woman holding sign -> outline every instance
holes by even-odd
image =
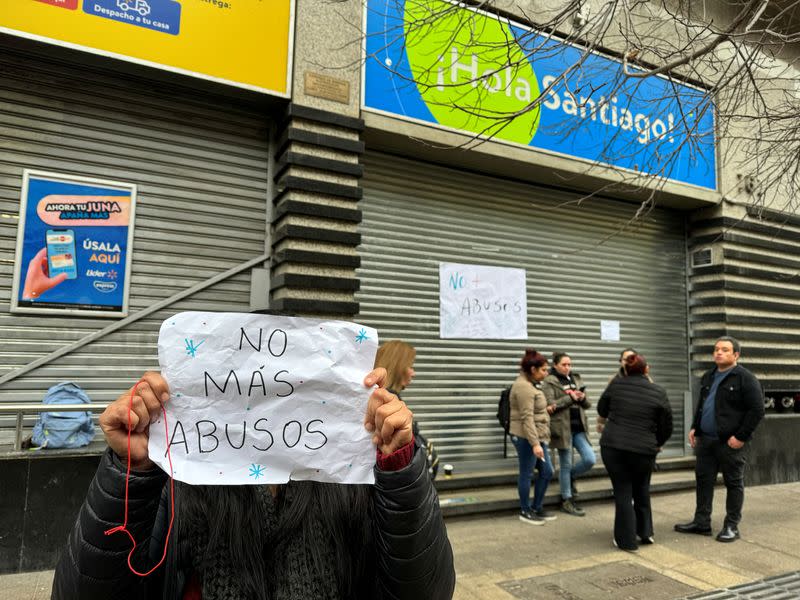
[[[511,414],[509,433],[518,454],[519,462],[518,488],[520,501],[520,520],[528,524],[543,525],[545,521],[553,520],[557,517],[543,508],[543,502],[548,485],[553,475],[553,469],[547,446],[550,439],[550,418],[547,409],[548,402],[541,388],[541,383],[548,374],[548,360],[536,350],[528,349],[521,360],[520,373],[511,388],[510,397]],[[531,477],[534,467],[538,472],[534,486],[534,493],[532,505],[530,498]]]
[[[151,424],[160,419],[162,403],[171,398],[167,383],[159,373],[147,372],[137,385],[109,405],[99,420],[109,448],[102,460],[55,573],[52,596],[55,600],[129,599],[212,600],[225,598],[289,600],[365,600],[396,598],[451,599],[455,580],[451,549],[439,509],[437,496],[428,476],[425,453],[414,447],[412,430],[413,414],[397,396],[385,389],[386,370],[377,368],[364,379],[365,387],[377,386],[370,395],[364,423],[378,449],[374,486],[292,481],[285,485],[191,486],[175,481],[174,524],[170,517],[170,480],[147,456]],[[118,534],[123,530],[138,545],[129,557],[131,542]],[[123,527],[108,528],[124,517]],[[132,468],[127,482],[126,463]]]

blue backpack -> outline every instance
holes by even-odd
[[[93,439],[95,435],[95,429],[90,412],[41,412],[39,418],[34,427],[32,437],[32,444],[44,448],[76,448],[88,445]],[[90,403],[89,397],[79,386],[71,382],[63,382],[49,388],[42,403],[55,405],[62,404],[73,404]]]

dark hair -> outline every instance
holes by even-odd
[[[571,357],[565,352],[553,352],[552,357],[552,362],[554,366],[561,362],[561,360],[565,357]]]
[[[637,355],[637,351],[633,348],[629,347],[624,349],[623,349],[620,354],[619,360],[622,360],[624,354],[628,352],[632,352]]]
[[[300,538],[307,549],[309,568],[321,573],[327,568],[319,538],[330,540],[335,556],[335,574],[340,598],[370,598],[369,578],[365,576],[374,566],[372,486],[331,484],[308,481],[291,481],[280,488],[279,497],[271,501],[283,508],[271,517],[265,502],[258,496],[271,493],[267,486],[225,486],[203,485],[192,486],[176,482],[176,532],[170,543],[191,543],[194,530],[202,531],[203,560],[213,560],[215,553],[224,552],[229,554],[233,563],[241,566],[242,579],[240,583],[249,598],[273,598],[270,574],[263,566],[274,562],[282,555],[293,538]],[[168,559],[175,566],[179,552],[176,548]],[[274,518],[274,530],[268,533],[264,525]],[[166,584],[171,590],[176,578]]]
[[[547,364],[547,360],[546,357],[534,349],[529,348],[525,350],[525,354],[521,360],[520,365],[521,369],[526,375],[530,373],[530,368],[538,368]]]
[[[715,341],[714,346],[720,342],[731,342],[734,352],[741,353],[741,345],[739,341],[735,338],[730,336],[722,336]]]
[[[635,353],[628,356],[625,360],[623,365],[626,375],[630,376],[633,375],[644,375],[647,368],[647,363],[646,359],[642,354]]]

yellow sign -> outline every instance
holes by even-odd
[[[293,0],[0,0],[0,31],[11,34],[68,46],[238,86],[288,97],[293,15]]]

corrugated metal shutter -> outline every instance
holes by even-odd
[[[109,324],[109,319],[9,314],[9,309],[22,171],[27,168],[137,183],[138,187],[130,298],[130,315],[264,252],[268,169],[268,118],[259,110],[142,80],[93,69],[25,57],[12,51],[0,53],[0,250],[0,374],[7,373]],[[108,401],[127,388],[144,369],[157,367],[156,343],[159,324],[169,315],[182,310],[248,310],[251,278],[248,271],[218,284],[0,387],[0,401],[39,401],[48,386],[68,378],[85,388],[94,401]]]
[[[688,378],[684,218],[678,213],[656,208],[626,227],[638,206],[597,197],[578,204],[576,195],[374,153],[365,156],[365,164],[360,281],[360,321],[377,328],[382,340],[403,339],[417,347],[417,377],[404,395],[426,433],[438,446],[443,460],[478,469],[497,465],[502,458],[502,434],[494,416],[500,390],[514,380],[524,348],[530,345],[544,352],[566,350],[587,384],[590,397],[595,403],[616,368],[620,350],[631,345],[648,357],[654,379],[667,389],[675,414],[676,429],[666,453],[682,454],[682,406]],[[528,341],[439,340],[439,262],[450,262],[524,268],[527,272]],[[600,342],[600,319],[621,322],[621,342]],[[592,431],[596,413],[591,409]]]

